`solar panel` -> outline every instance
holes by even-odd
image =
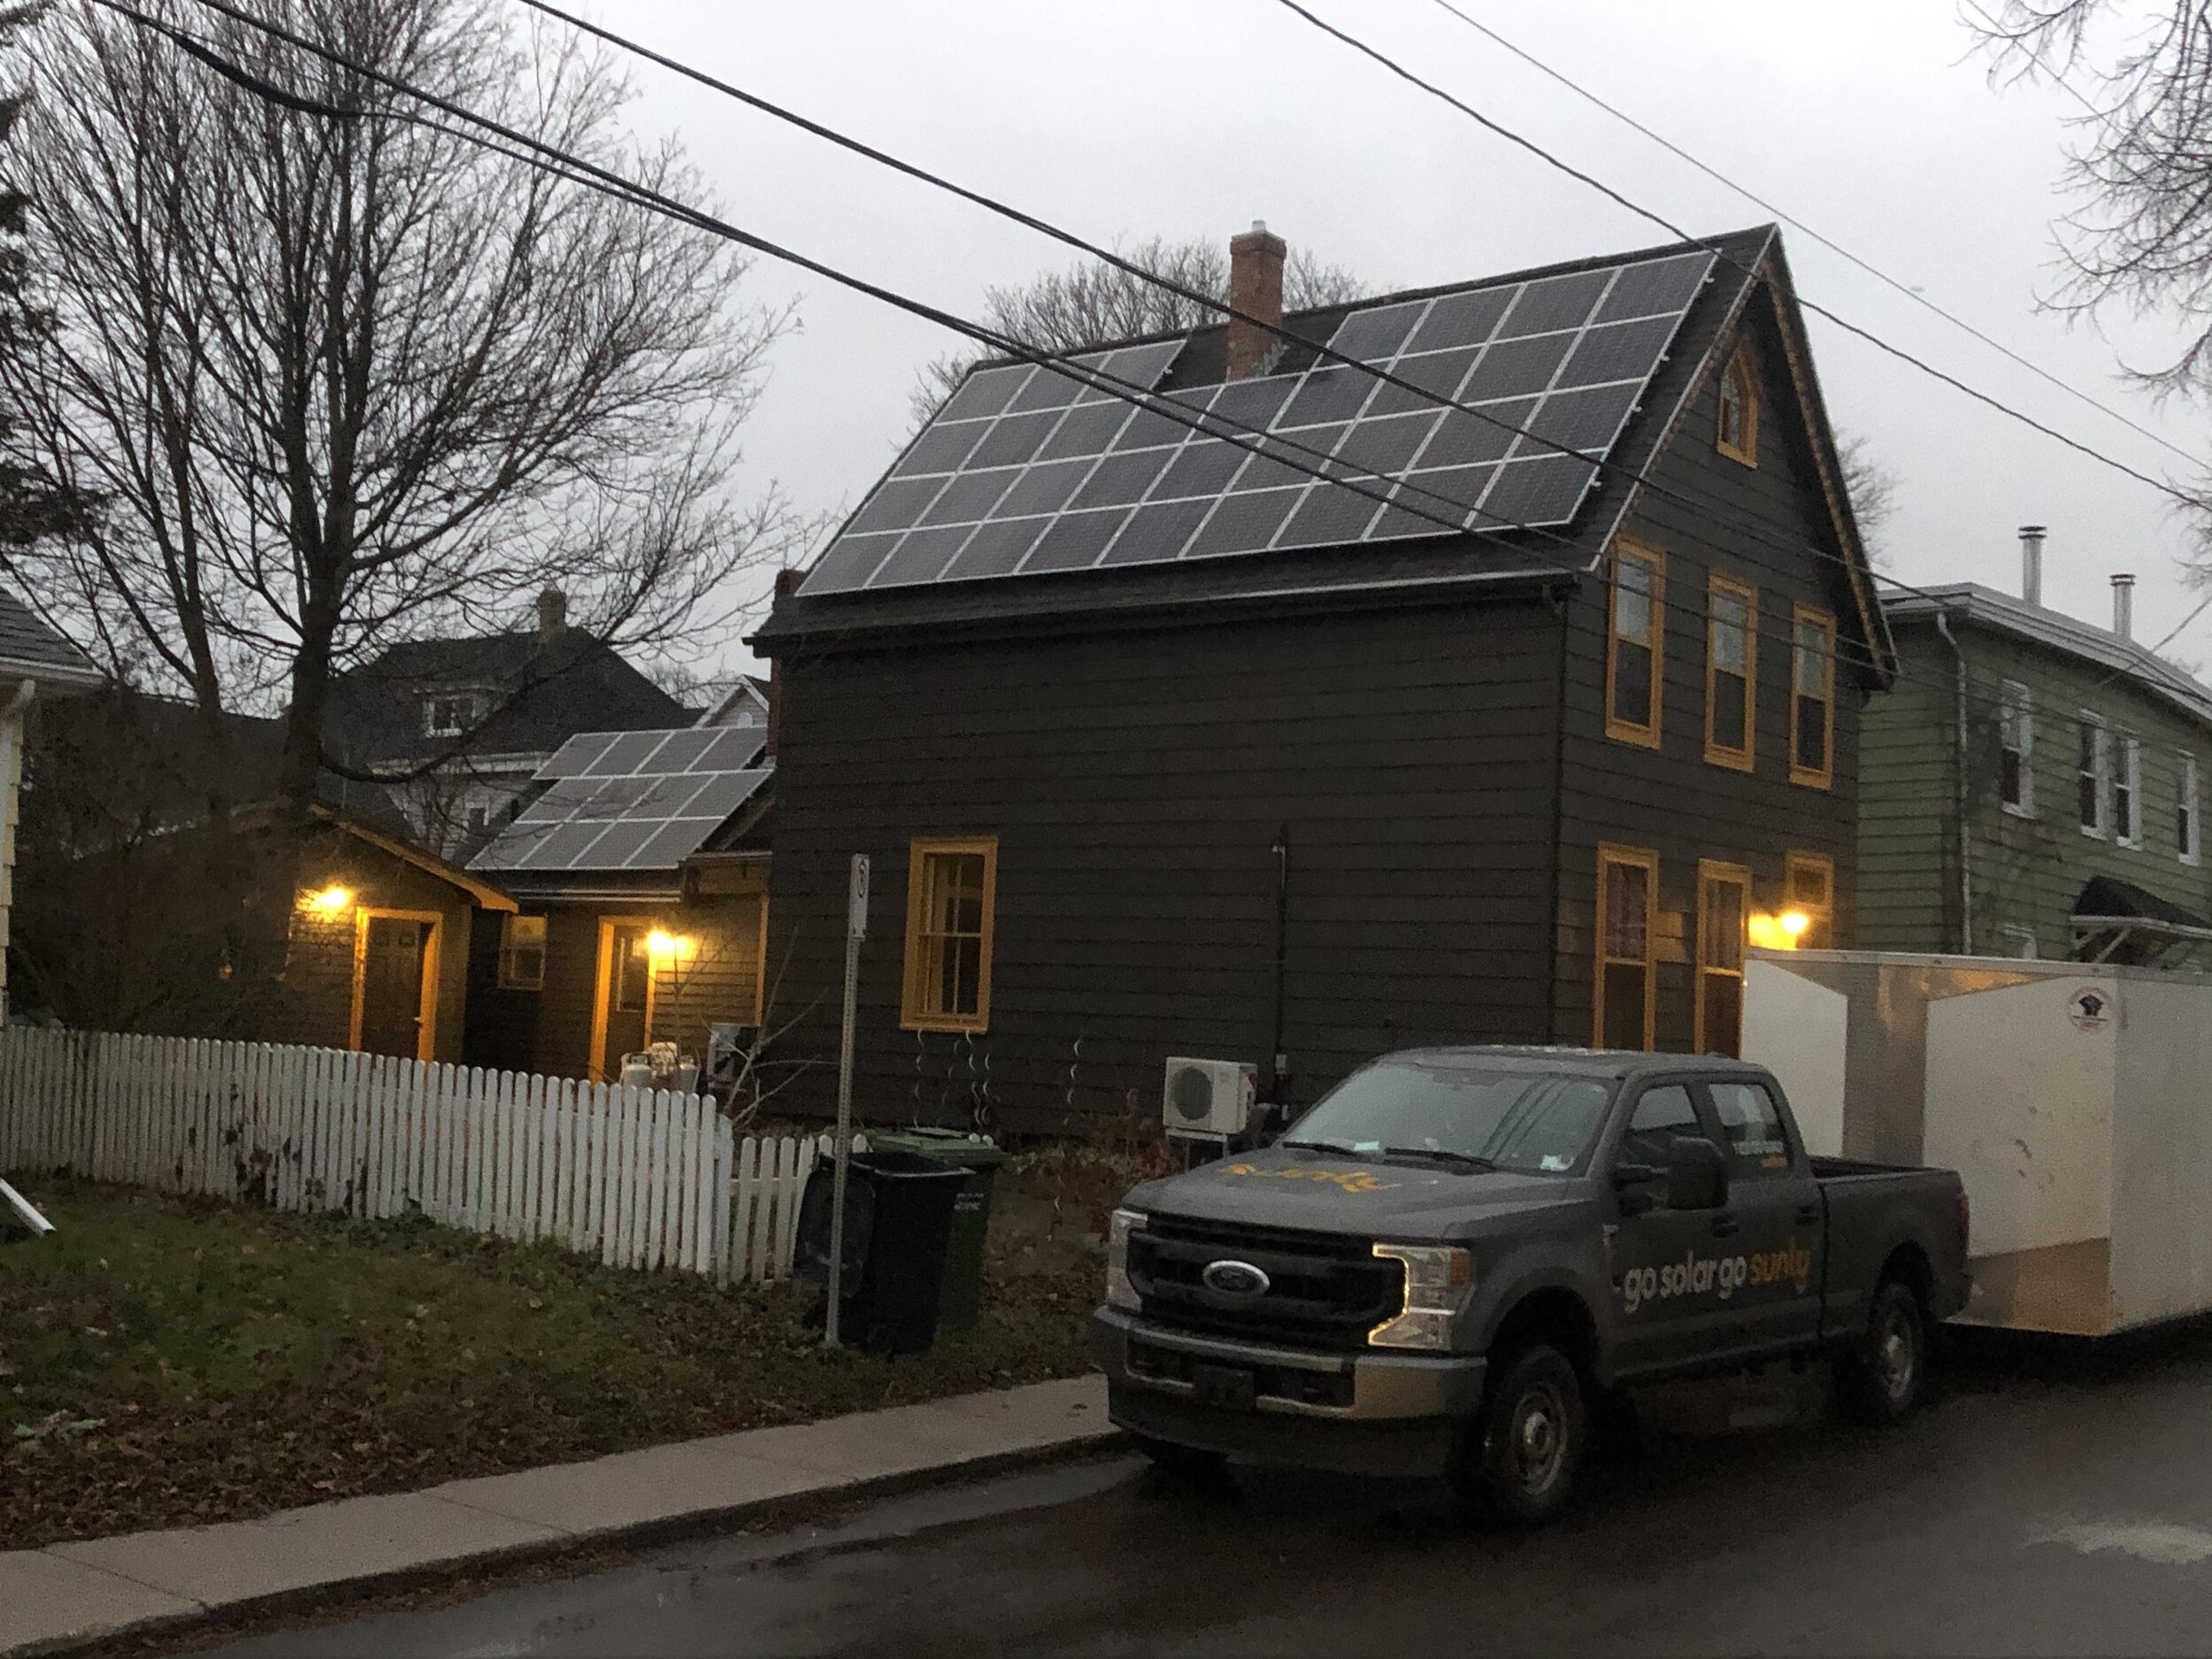
[[[668,868],[695,850],[772,775],[762,755],[765,734],[761,727],[723,727],[580,734],[565,744],[536,774],[549,786],[471,861],[475,868],[495,872],[602,871]]]
[[[1700,250],[1353,309],[1330,340],[1333,350],[1386,369],[1417,392],[1324,358],[1300,372],[1156,393],[1182,344],[1180,339],[1089,354],[1074,361],[1156,394],[1160,407],[1137,410],[1042,365],[998,365],[972,372],[817,560],[800,591],[809,595],[1141,564],[1479,531],[1570,524],[1659,366],[1715,260]],[[1476,413],[1440,412],[1438,397],[1473,406]],[[1316,482],[1309,468],[1360,486]]]

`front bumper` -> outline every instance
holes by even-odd
[[[1093,1323],[1093,1354],[1109,1379],[1110,1414],[1124,1427],[1175,1443],[1271,1461],[1374,1474],[1435,1474],[1447,1468],[1458,1426],[1478,1410],[1487,1371],[1483,1356],[1315,1352],[1174,1331],[1114,1309],[1100,1309]],[[1253,1373],[1251,1409],[1209,1404],[1187,1374],[1192,1363],[1234,1367]]]

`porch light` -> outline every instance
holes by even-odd
[[[302,896],[301,908],[328,917],[335,916],[351,906],[354,897],[352,890],[342,885],[333,885]]]
[[[1793,910],[1784,913],[1779,919],[1780,929],[1793,941],[1805,932],[1809,924],[1808,917],[1801,911]]]
[[[1747,934],[1749,944],[1763,949],[1797,949],[1800,937],[1809,925],[1809,918],[1801,911],[1792,910],[1780,914],[1753,914],[1747,918]]]
[[[649,952],[656,956],[675,956],[690,952],[695,948],[695,941],[688,935],[674,935],[661,928],[655,928],[649,934],[646,942]]]

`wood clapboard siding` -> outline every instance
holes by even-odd
[[[960,1115],[987,1092],[997,1115],[1038,1121],[1156,1094],[1162,1061],[1176,1051],[1269,1059],[1274,1005],[1274,840],[1281,825],[1291,835],[1285,1036],[1299,1098],[1309,1099],[1363,1058],[1409,1041],[1523,1039],[1541,1034],[1541,986],[1526,971],[1544,936],[1555,623],[1548,605],[1527,598],[1235,623],[919,649],[798,657],[786,663],[771,909],[771,956],[793,951],[784,1005],[818,1003],[799,1041],[833,1048],[847,856],[871,852],[876,888],[863,971],[858,1062],[866,1110]],[[909,838],[979,833],[1000,837],[991,1031],[972,1040],[898,1029]]]

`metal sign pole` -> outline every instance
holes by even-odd
[[[836,1126],[833,1145],[833,1194],[825,1347],[833,1350],[840,1347],[843,1258],[852,1118],[851,1103],[856,995],[860,947],[865,933],[870,871],[868,856],[856,853],[851,859]]]

